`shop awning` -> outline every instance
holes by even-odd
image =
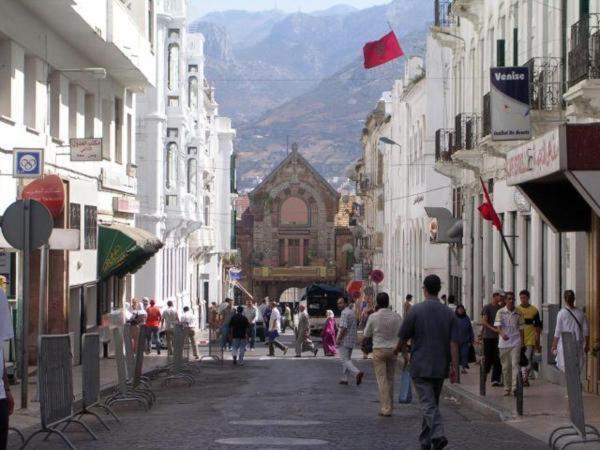
[[[122,277],[130,273],[134,273],[154,255],[164,244],[155,236],[147,231],[141,229],[120,224],[112,224],[111,226],[99,226],[98,267],[98,274],[100,279],[105,279],[111,276]]]

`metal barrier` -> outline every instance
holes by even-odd
[[[164,380],[163,384],[166,385],[171,381],[180,380],[188,383],[189,386],[193,385],[195,381],[192,375],[190,374],[191,370],[188,368],[184,367],[184,359],[183,355],[184,347],[184,343],[187,333],[187,327],[185,327],[180,324],[175,324],[173,328],[173,364],[168,377]]]
[[[208,353],[207,355],[201,355],[200,360],[208,358],[223,362],[223,348],[221,345],[221,341],[220,337],[217,332],[211,324],[209,327]]]
[[[569,403],[569,413],[571,425],[556,428],[550,435],[549,440],[549,446],[553,449],[563,449],[575,444],[595,442],[600,442],[600,431],[595,427],[585,423],[585,419],[581,379],[581,375],[579,365],[579,356],[582,351],[575,339],[573,333],[562,333],[561,337],[563,354],[565,367],[565,373]],[[565,438],[572,438],[567,441],[559,448],[559,441]]]
[[[85,333],[82,338],[82,410],[75,416],[79,418],[85,415],[93,415],[108,431],[110,429],[100,416],[91,409],[94,408],[99,408],[109,414],[118,422],[121,422],[114,412],[107,406],[100,402],[100,358],[99,354],[100,346],[100,335],[97,333]]]
[[[46,433],[45,440],[52,434],[57,434],[70,449],[75,448],[63,432],[56,429],[60,424],[78,423],[96,441],[97,437],[85,423],[73,417],[73,391],[72,358],[69,335],[41,335],[38,339],[38,384],[40,407],[41,428],[31,435],[22,446],[23,450],[37,434]]]
[[[16,434],[17,434],[22,445],[25,443],[25,437],[23,433],[18,429],[13,427],[9,427],[8,429],[9,433],[12,432]]]
[[[118,379],[118,387],[117,392],[107,398],[105,404],[110,407],[116,404],[130,402],[135,402],[142,406],[147,410],[152,406],[153,401],[151,396],[146,392],[128,385],[126,373],[125,360],[123,349],[123,339],[121,331],[119,327],[113,327],[113,340],[115,348],[115,354]]]
[[[486,396],[486,381],[487,375],[485,367],[485,356],[482,356],[480,360],[480,367],[479,392],[480,396]]]
[[[126,367],[127,378],[129,379],[133,378],[135,363],[135,357],[133,349],[132,339],[131,332],[131,325],[126,323],[123,327],[123,338]]]
[[[134,370],[131,382],[133,389],[144,392],[151,397],[153,404],[156,400],[156,396],[150,387],[150,379],[142,375],[143,369],[143,364],[145,353],[145,345],[141,345],[141,341],[140,339],[136,350]],[[148,329],[144,324],[140,328],[140,336],[146,336]]]
[[[518,416],[523,416],[523,405],[524,393],[523,378],[520,365],[519,370],[517,376],[516,386],[515,390],[516,404],[516,408]]]

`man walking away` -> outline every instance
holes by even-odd
[[[185,306],[183,309],[183,313],[181,317],[181,323],[186,327],[187,333],[193,353],[195,359],[199,359],[196,341],[195,338],[195,318],[189,307]]]
[[[231,348],[231,344],[229,328],[229,324],[235,312],[233,308],[233,300],[229,298],[226,298],[220,310],[220,322],[221,344],[223,350],[227,345],[230,350]]]
[[[299,305],[298,325],[296,335],[295,349],[297,358],[301,357],[301,353],[307,351],[311,351],[316,358],[318,350],[310,338],[310,320],[304,304]]]
[[[524,344],[526,348],[526,356],[529,362],[527,366],[522,368],[523,382],[523,386],[528,387],[531,376],[531,372],[533,365],[533,357],[536,349],[539,345],[542,328],[542,324],[539,312],[537,308],[530,304],[530,294],[528,290],[522,290],[519,294],[520,304],[517,308],[517,311],[522,315],[525,324],[524,329]]]
[[[168,300],[167,305],[167,310],[163,312],[162,317],[161,324],[165,332],[165,339],[166,339],[168,355],[171,356],[173,353],[173,329],[175,324],[179,322],[179,317],[173,306],[173,302]]]
[[[339,348],[339,352],[343,367],[342,378],[339,384],[348,385],[348,374],[350,373],[355,376],[357,386],[361,384],[364,376],[363,372],[356,368],[351,359],[352,352],[357,342],[357,319],[352,307],[346,298],[342,297],[337,302],[338,308],[341,312],[338,337],[337,338],[337,344]]]
[[[507,292],[505,298],[505,306],[498,311],[494,325],[497,327],[500,338],[499,343],[499,349],[504,381],[504,395],[508,396],[512,393],[516,392],[517,377],[520,369],[520,362],[521,348],[523,344],[523,331],[524,323],[523,318],[519,313],[515,307],[515,300],[513,292]]]
[[[147,317],[146,321],[147,331],[147,352],[149,355],[151,348],[151,344],[155,345],[158,355],[162,354],[161,353],[161,345],[159,337],[159,328],[161,321],[161,313],[159,308],[155,306],[155,300],[151,299],[149,303],[150,305],[147,310]]]
[[[275,356],[274,347],[276,347],[281,350],[282,350],[284,355],[288,352],[288,347],[284,346],[277,338],[278,338],[281,332],[281,313],[277,305],[276,301],[272,300],[270,306],[269,326],[268,337],[269,352],[268,356]],[[269,311],[268,309],[266,313]]]
[[[493,327],[497,313],[501,308],[500,304],[503,300],[505,294],[502,289],[496,289],[493,293],[491,302],[484,307],[481,313],[481,319],[480,323],[482,326],[483,347],[485,370],[486,376],[492,368],[491,385],[495,387],[502,386],[501,380],[502,370],[499,356],[498,343],[499,339],[497,330]]]
[[[244,314],[244,309],[241,305],[237,307],[237,313],[230,319],[229,327],[232,343],[233,364],[235,365],[239,357],[239,364],[244,366],[244,356],[247,343],[247,338],[250,324],[247,318]]]
[[[562,333],[567,332],[573,333],[576,344],[578,367],[580,373],[583,373],[584,367],[585,356],[589,351],[589,324],[584,312],[575,306],[575,293],[571,290],[564,291],[564,299],[565,303],[563,307],[559,312],[557,316],[556,325],[552,347],[552,351],[556,356],[556,360],[557,368],[564,372],[565,370],[565,362],[563,345],[562,340]]]
[[[436,275],[428,275],[423,282],[424,302],[414,305],[403,322],[399,334],[400,340],[396,348],[396,354],[403,350],[407,359],[408,355],[405,350],[407,342],[411,340],[410,372],[423,409],[422,431],[419,438],[422,449],[437,450],[444,448],[448,444],[439,409],[439,399],[445,378],[450,377],[451,384],[456,382],[458,367],[458,343],[455,335],[456,327],[455,314],[437,298],[441,287],[441,279]]]
[[[394,352],[398,341],[398,335],[401,324],[401,317],[389,308],[389,297],[387,293],[381,292],[376,296],[377,311],[369,316],[364,331],[364,336],[372,338],[373,344],[373,364],[379,390],[379,396],[380,410],[379,415],[389,417],[392,415],[393,405],[393,390],[395,369],[397,362],[397,356]]]
[[[249,325],[249,330],[248,334],[249,336],[250,350],[254,352],[256,337],[256,325],[258,317],[258,308],[254,304],[253,300],[248,300],[244,312],[245,317],[248,319]]]
[[[292,328],[290,329],[294,330],[294,325],[293,321],[291,308],[286,303],[284,310],[284,315],[283,332],[285,333],[287,327]]]

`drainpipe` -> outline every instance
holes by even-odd
[[[561,57],[563,62],[562,67],[561,74],[562,78],[563,90],[566,86],[567,80],[567,8],[568,0],[561,0]]]

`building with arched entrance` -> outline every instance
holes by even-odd
[[[266,296],[277,299],[289,288],[304,288],[313,283],[337,284],[344,280],[348,269],[344,263],[340,268],[338,255],[343,245],[338,236],[347,238],[348,234],[336,227],[335,222],[340,196],[314,168],[300,154],[295,144],[290,154],[249,194],[249,206],[243,213],[237,229],[238,241],[242,258],[242,284],[257,300]]]

